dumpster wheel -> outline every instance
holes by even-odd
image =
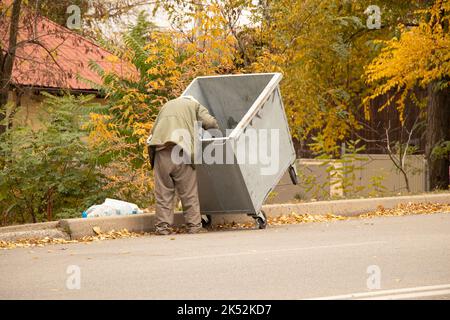
[[[203,215],[201,220],[202,224],[202,227],[205,228],[210,228],[212,224],[212,219],[210,215]]]
[[[289,168],[289,173],[291,180],[294,185],[298,185],[299,181],[298,180],[298,176],[295,169],[293,165],[292,164]]]
[[[256,223],[257,223],[257,227],[262,230],[262,229],[266,229],[267,225],[267,217],[264,211],[261,210],[257,217],[255,217]]]

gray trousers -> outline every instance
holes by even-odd
[[[194,168],[188,164],[174,164],[171,157],[173,147],[168,147],[160,151],[157,151],[155,157],[154,174],[156,206],[156,230],[161,230],[166,229],[173,224],[174,216],[174,200],[176,191],[182,203],[186,225],[190,229],[198,229],[202,227],[199,200],[198,196],[197,177]]]

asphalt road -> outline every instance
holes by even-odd
[[[295,299],[318,298],[341,299],[450,299],[450,213],[437,215],[382,218],[272,227],[262,231],[258,230],[227,231],[196,235],[182,235],[163,237],[150,236],[136,239],[124,239],[84,244],[56,245],[39,248],[16,249],[0,252],[0,299],[232,299]]]

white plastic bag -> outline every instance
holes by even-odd
[[[132,203],[114,199],[109,199],[109,198],[105,200],[104,205],[109,206],[118,210],[120,215],[130,215],[135,214],[142,213],[138,206]]]
[[[114,199],[106,199],[104,203],[100,205],[96,205],[92,206],[83,213],[83,218],[90,218],[110,216],[124,216],[143,213],[138,206],[132,203],[127,202]]]

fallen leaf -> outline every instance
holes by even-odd
[[[100,227],[96,226],[92,228],[94,229],[93,230],[96,235],[101,235],[102,232],[101,231]]]
[[[376,210],[354,217],[348,217],[325,213],[321,215],[301,214],[293,212],[287,215],[282,215],[278,217],[268,217],[268,225],[282,225],[311,223],[326,222],[355,219],[364,219],[378,217],[398,216],[421,215],[427,215],[437,213],[443,213],[450,214],[450,204],[429,203],[414,203],[410,202],[408,203],[400,204],[393,208],[389,209],[379,206]],[[137,233],[131,232],[126,229],[102,233],[100,227],[94,227],[93,230],[96,235],[92,236],[84,237],[78,240],[70,240],[59,238],[29,239],[24,239],[13,241],[6,241],[0,240],[0,250],[9,250],[17,248],[30,248],[41,247],[53,244],[62,244],[79,243],[90,244],[97,241],[124,238],[136,238],[150,235],[147,233]],[[255,222],[239,223],[233,222],[214,226],[213,230],[255,229]],[[174,231],[178,234],[186,232],[185,228],[174,228]],[[32,250],[28,253],[34,253]],[[170,239],[175,241],[175,238]],[[60,249],[65,250],[66,248]]]

